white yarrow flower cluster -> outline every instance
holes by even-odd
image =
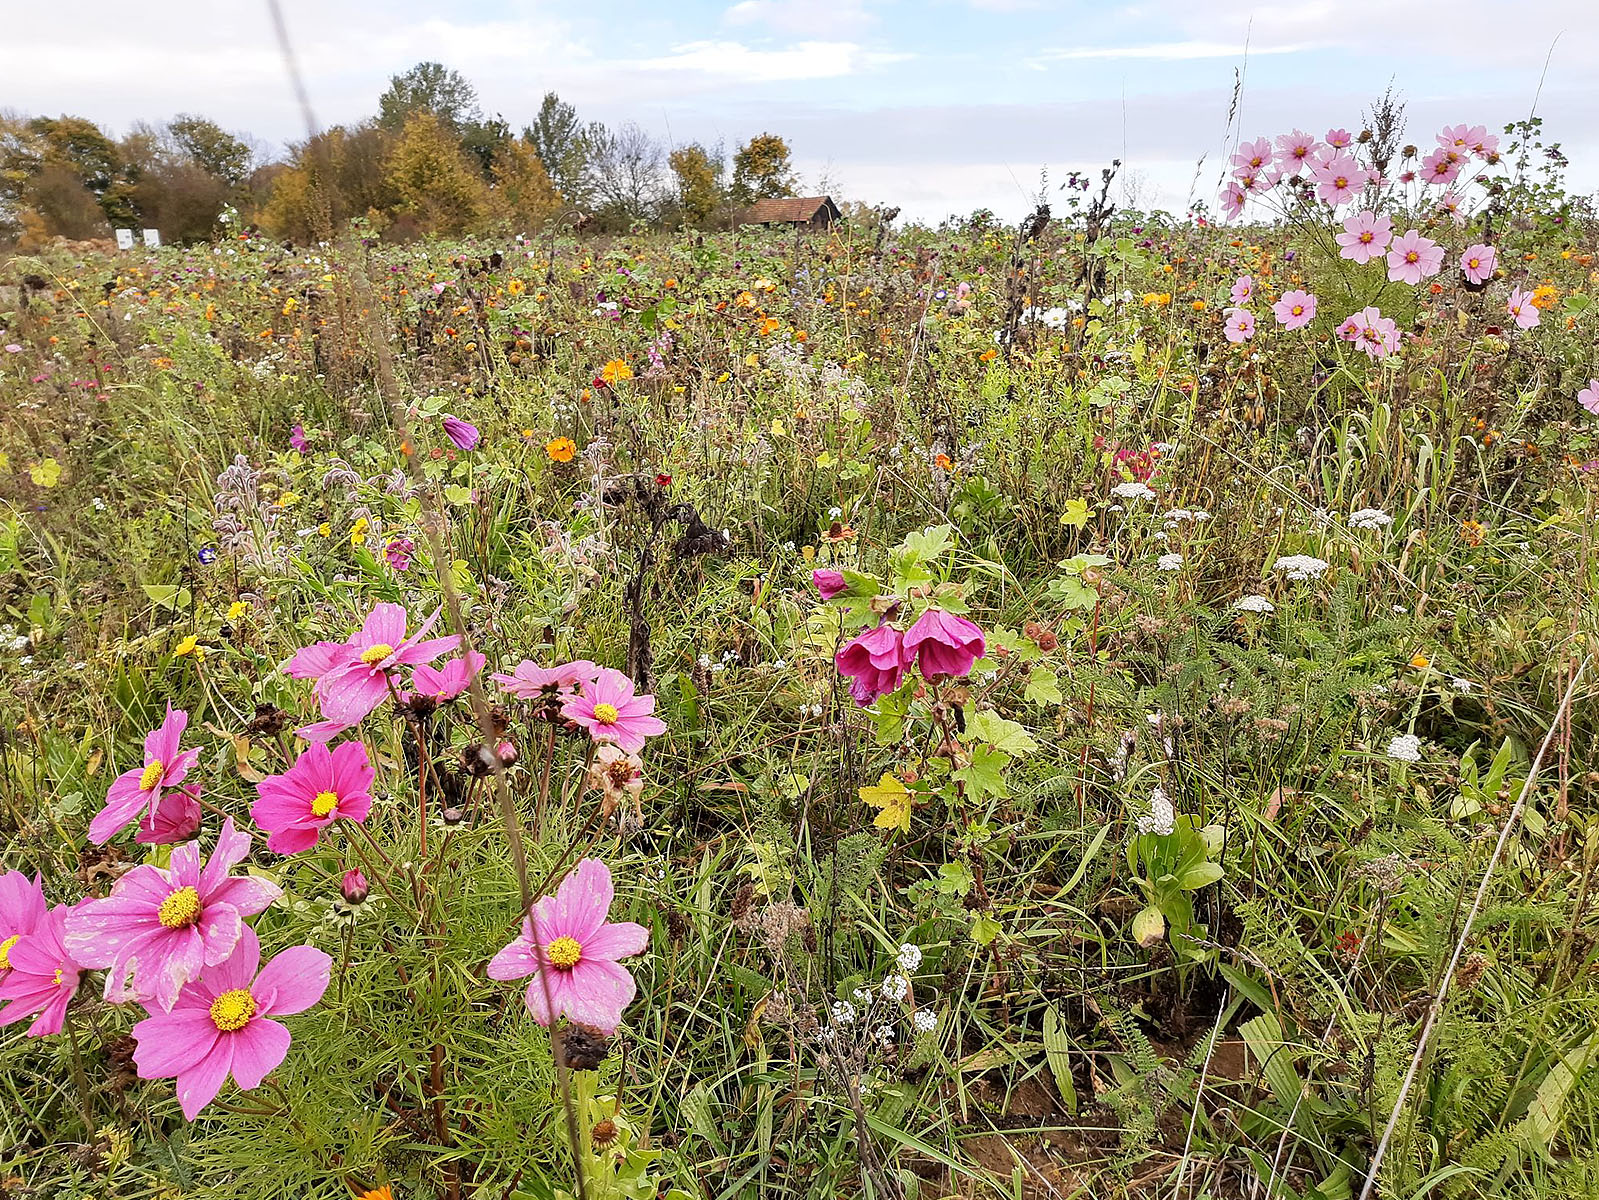
[[[1143,482],[1136,480],[1127,480],[1118,484],[1111,489],[1111,494],[1117,498],[1129,500],[1140,500],[1153,499],[1156,493]]]
[[[1149,802],[1149,811],[1138,816],[1136,822],[1139,833],[1167,836],[1173,833],[1175,826],[1175,810],[1169,798],[1162,788],[1158,786],[1151,791]]]
[[[1348,524],[1351,529],[1362,530],[1383,530],[1392,524],[1393,518],[1382,510],[1374,508],[1364,508],[1351,513],[1348,518]]]
[[[1274,606],[1266,597],[1252,594],[1241,597],[1233,603],[1233,608],[1240,611],[1262,614],[1268,614],[1274,612]]]
[[[1407,733],[1393,738],[1387,748],[1388,756],[1398,761],[1405,762],[1418,762],[1422,759],[1420,749],[1421,743],[1420,739],[1417,735]]]
[[[937,1014],[929,1009],[918,1009],[912,1017],[914,1028],[920,1033],[928,1033],[936,1029],[938,1022]]]
[[[1157,569],[1164,572],[1171,572],[1178,571],[1182,566],[1184,559],[1182,554],[1177,552],[1170,552],[1160,556],[1157,561]]]
[[[906,942],[899,947],[896,961],[901,972],[909,974],[915,971],[920,965],[923,959],[923,954],[919,947]]]
[[[1166,512],[1162,519],[1169,524],[1175,524],[1186,521],[1201,522],[1211,519],[1211,515],[1207,510],[1199,509],[1176,508]]]
[[[1309,555],[1290,555],[1277,558],[1274,568],[1285,572],[1287,579],[1294,581],[1303,581],[1319,579],[1329,567],[1329,562]]]

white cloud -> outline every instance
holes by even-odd
[[[674,47],[669,55],[622,64],[625,69],[692,73],[727,82],[753,83],[834,78],[858,74],[872,68],[903,60],[908,56],[870,51],[853,42],[808,41],[777,49],[756,49],[734,41],[700,41]]]
[[[860,34],[877,23],[877,18],[868,8],[866,0],[742,0],[726,10],[722,17],[728,25],[743,27],[762,26],[783,34],[823,37],[846,37]]]
[[[1143,59],[1173,61],[1223,58],[1243,60],[1246,56],[1291,54],[1314,48],[1314,44],[1306,43],[1276,46],[1255,46],[1207,41],[1188,41],[1183,42],[1125,46],[1078,47],[1045,50],[1029,59],[1029,65],[1060,61],[1102,59]]]

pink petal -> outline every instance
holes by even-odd
[[[232,990],[250,988],[257,975],[260,958],[259,940],[254,930],[245,924],[231,954],[222,962],[212,965],[205,973],[204,980],[213,996]]]
[[[376,709],[389,693],[385,673],[358,662],[329,673],[318,681],[316,688],[324,717],[350,725],[358,723]]]
[[[137,1023],[131,1031],[136,1043],[134,1059],[140,1079],[152,1079],[175,1076],[195,1065],[210,1052],[218,1036],[218,1030],[206,1009],[190,1009],[149,1017]]]
[[[183,710],[174,710],[169,703],[163,723],[145,737],[144,745],[147,761],[159,761],[165,764],[169,763],[178,755],[182,735],[188,723],[188,713]]]
[[[636,995],[636,985],[630,974],[618,964],[604,959],[583,959],[567,975],[571,981],[570,997],[565,1006],[566,1013],[573,1021],[592,1026],[606,1034],[613,1033],[619,1023],[622,1012]]]
[[[296,735],[310,743],[325,743],[353,726],[349,723],[331,720],[325,720],[296,729]]]
[[[201,872],[195,885],[203,899],[209,900],[218,888],[227,879],[231,868],[248,856],[251,839],[248,833],[237,829],[232,819],[227,818],[215,847]]]
[[[283,1061],[292,1040],[288,1029],[278,1022],[265,1019],[253,1019],[231,1036],[232,1046],[231,1070],[236,1083],[241,1090],[251,1090],[259,1086],[266,1076]]]
[[[218,1038],[206,1055],[193,1066],[179,1073],[177,1077],[176,1091],[185,1118],[192,1121],[204,1107],[215,1098],[229,1075],[233,1054],[233,1038],[223,1036]]]
[[[527,987],[524,998],[526,1006],[537,1022],[548,1027],[554,1017],[569,1011],[569,1003],[572,998],[571,979],[574,973],[554,970],[540,970],[534,974]]]
[[[359,640],[366,646],[386,644],[392,647],[399,647],[405,639],[407,616],[405,608],[397,603],[378,603],[366,619],[359,634]]]
[[[488,964],[485,972],[489,978],[503,981],[523,978],[538,970],[539,964],[526,933],[501,949]]]
[[[282,888],[266,879],[252,876],[233,876],[211,893],[208,903],[224,903],[235,907],[242,916],[251,916],[263,911],[282,894]]]
[[[644,926],[631,922],[616,922],[605,924],[581,943],[583,959],[603,959],[612,961],[641,953],[648,947],[650,931]]]
[[[104,808],[92,819],[89,828],[90,839],[97,845],[103,844],[135,818],[147,798],[138,786],[143,774],[142,768],[136,768],[119,775],[109,788]]]
[[[270,833],[267,840],[267,848],[274,853],[287,856],[301,853],[314,847],[319,841],[320,826],[307,827],[299,826],[283,826]]]
[[[251,989],[260,1003],[259,1015],[290,1015],[304,1011],[319,1002],[329,983],[332,959],[327,953],[308,945],[301,945],[284,950],[264,966]]]
[[[296,679],[317,678],[339,665],[349,662],[355,655],[347,644],[328,641],[320,641],[297,652],[282,668],[284,674]]]
[[[545,911],[556,937],[565,934],[584,944],[603,923],[615,893],[609,869],[599,859],[583,859],[560,883],[552,904]]]
[[[244,926],[240,911],[230,904],[213,902],[206,905],[200,921],[195,927],[199,932],[202,942],[204,961],[206,965],[216,965],[231,956],[241,937]]]

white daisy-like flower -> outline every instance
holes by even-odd
[[[1285,572],[1287,579],[1294,581],[1305,581],[1318,579],[1325,573],[1329,566],[1327,561],[1308,555],[1290,555],[1277,558],[1274,568]]]
[[[1118,498],[1129,500],[1142,500],[1153,499],[1156,493],[1143,482],[1136,480],[1127,480],[1118,484],[1111,489],[1111,494]]]
[[[1150,812],[1138,815],[1136,822],[1139,833],[1167,836],[1173,833],[1175,826],[1175,810],[1169,798],[1162,788],[1157,786],[1150,792]]]
[[[1160,556],[1157,561],[1157,569],[1164,572],[1173,572],[1180,569],[1184,561],[1182,553],[1170,552]]]
[[[923,960],[923,954],[919,947],[906,942],[899,947],[896,961],[901,972],[908,974],[916,970]]]
[[[1350,528],[1360,530],[1378,530],[1386,528],[1392,524],[1393,518],[1382,510],[1374,508],[1364,508],[1353,512],[1349,515],[1348,524]]]
[[[1252,594],[1241,597],[1233,603],[1233,608],[1237,610],[1254,613],[1267,614],[1274,612],[1274,606],[1266,597]]]
[[[914,1014],[912,1019],[915,1029],[921,1033],[928,1033],[936,1029],[938,1022],[937,1014],[931,1010],[921,1009]]]
[[[1422,759],[1420,750],[1421,740],[1417,735],[1407,733],[1393,738],[1387,748],[1387,755],[1396,760],[1404,762],[1418,762]]]

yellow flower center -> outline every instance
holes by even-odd
[[[318,792],[312,802],[311,809],[314,816],[319,818],[326,817],[335,810],[339,802],[339,798],[337,794],[328,791]]]
[[[218,996],[210,1006],[210,1016],[217,1029],[226,1032],[236,1031],[243,1028],[256,1013],[256,1003],[248,989],[233,989]]]
[[[147,792],[153,789],[162,778],[165,768],[161,761],[157,760],[148,763],[140,777],[139,790]]]
[[[1370,230],[1361,232],[1360,241],[1364,244],[1370,244],[1374,239],[1374,233]]]
[[[0,942],[0,971],[10,969],[9,953],[20,939],[20,935],[14,935]]]
[[[360,655],[360,661],[368,665],[376,665],[391,656],[394,652],[393,647],[386,643],[379,643],[370,647]]]
[[[53,984],[58,987],[63,983],[64,968],[58,968],[54,971],[53,978]]]
[[[582,957],[581,945],[573,938],[568,936],[559,936],[546,946],[546,958],[556,968],[564,971],[573,969]]]
[[[196,887],[184,886],[172,892],[161,904],[158,910],[158,919],[162,926],[174,929],[190,926],[198,920],[202,910],[202,906]]]
[[[1413,250],[1406,253],[1405,260],[1408,263],[1415,263],[1419,261],[1419,253]]]
[[[619,720],[619,710],[612,704],[602,702],[594,705],[594,719],[598,722],[605,725],[613,725]]]

